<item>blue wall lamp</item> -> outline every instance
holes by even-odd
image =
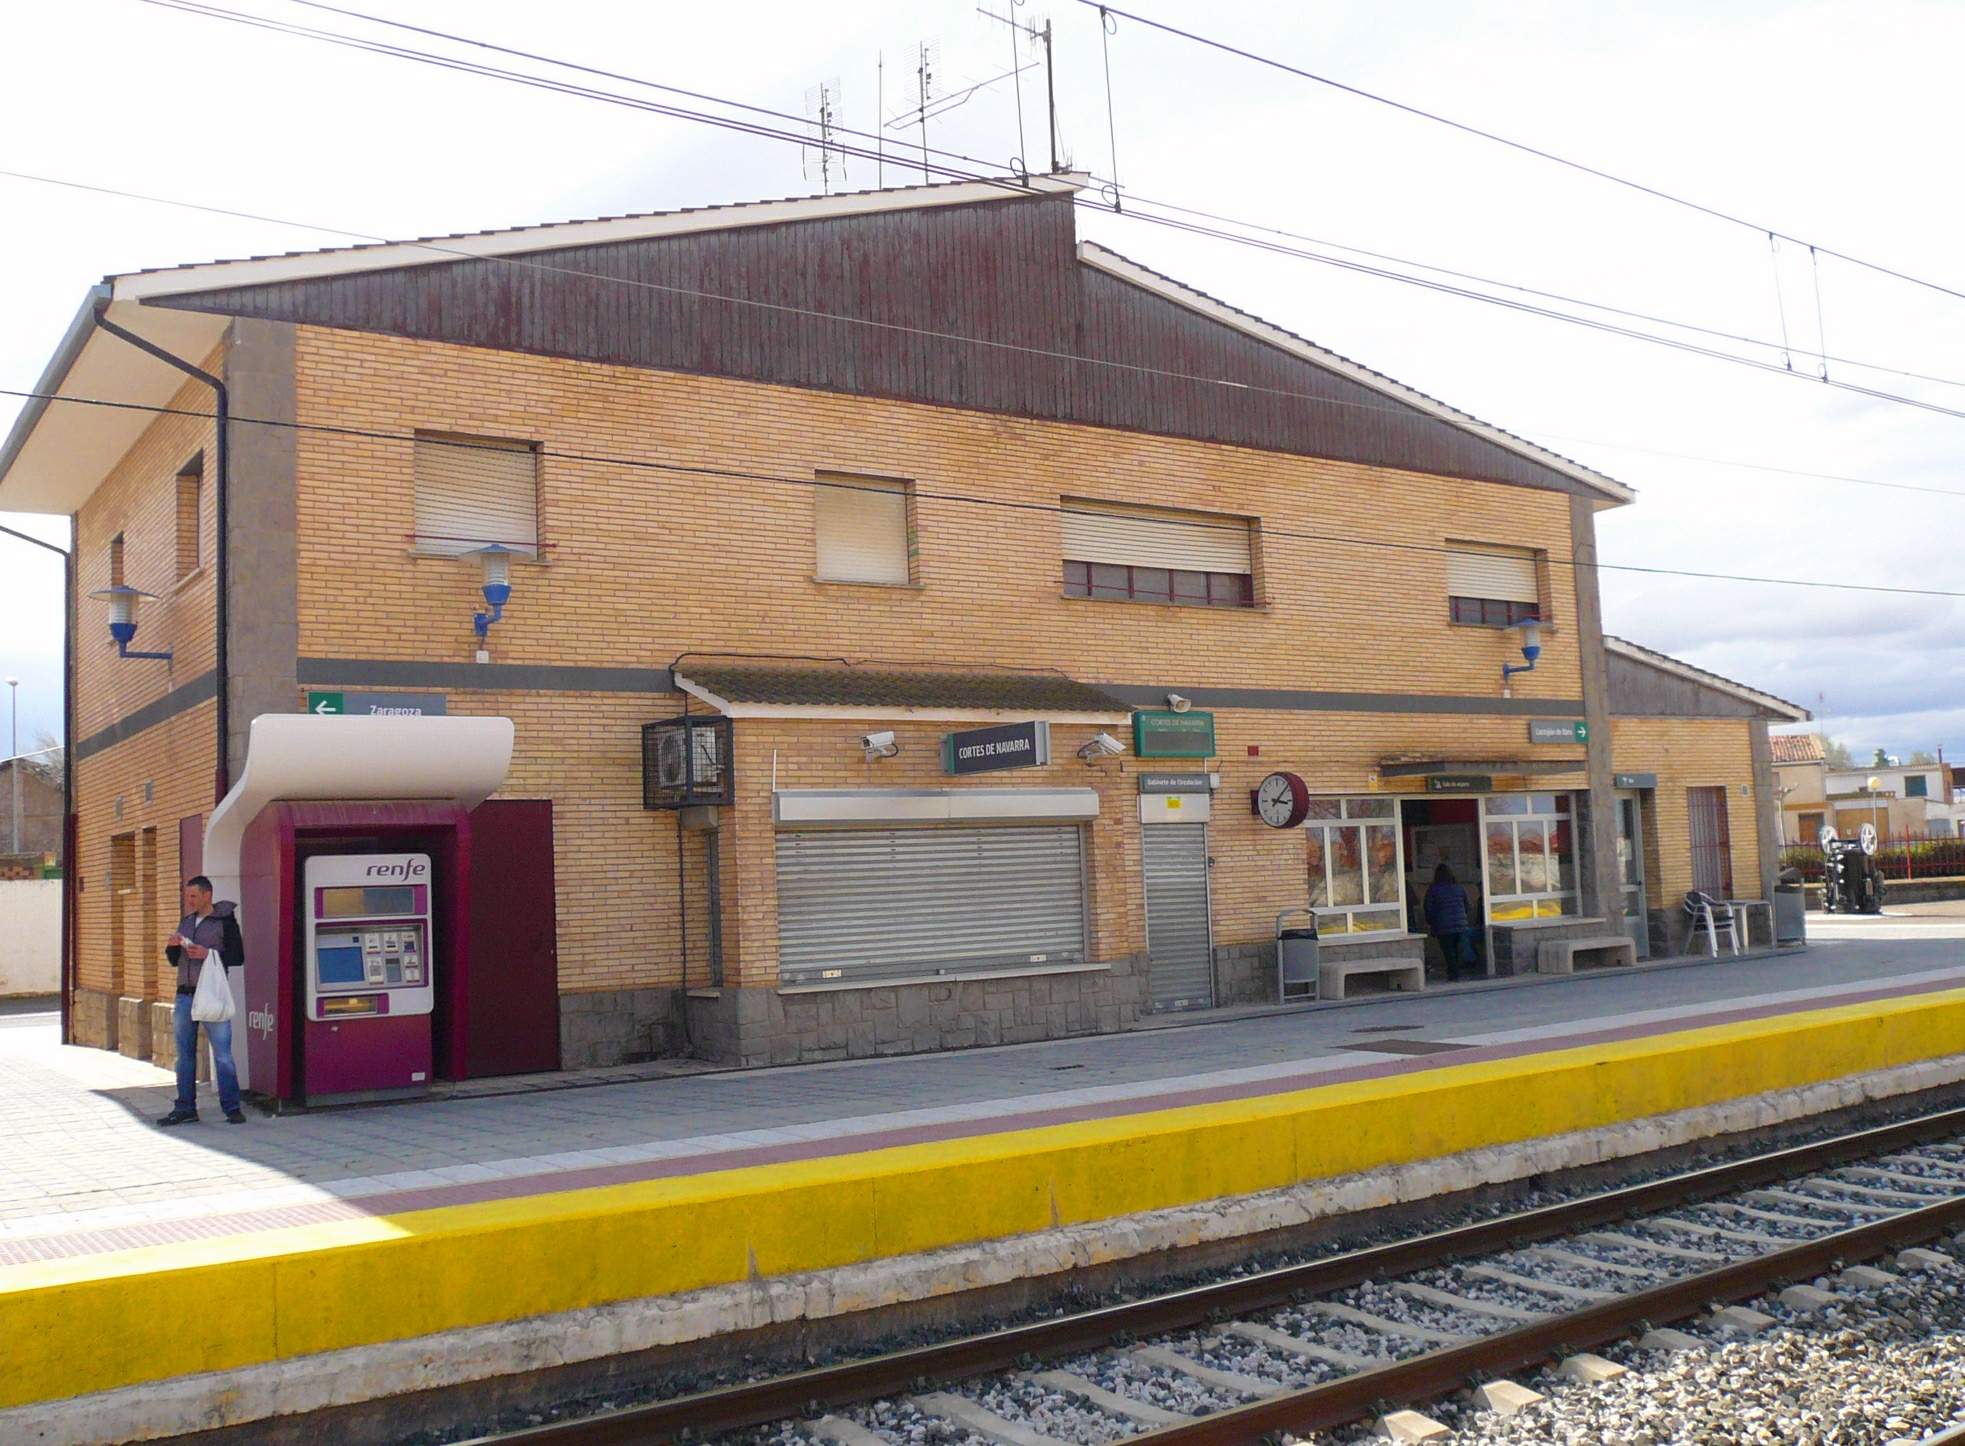
[[[137,631],[136,611],[139,600],[155,600],[155,595],[121,584],[90,593],[91,598],[106,599],[110,605],[109,632],[118,646],[119,656],[124,658],[172,661],[172,651],[132,651],[129,646]]]
[[[1534,670],[1541,650],[1539,619],[1529,618],[1518,624],[1522,637],[1521,652],[1526,661],[1520,665],[1502,664],[1502,675],[1504,686],[1513,676]]]
[[[501,620],[504,607],[511,595],[510,562],[514,554],[512,550],[498,543],[493,543],[464,555],[480,558],[483,569],[482,593],[491,611],[474,613],[473,624],[480,642],[486,639],[491,625]]]

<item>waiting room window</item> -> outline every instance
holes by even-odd
[[[1449,542],[1447,562],[1450,617],[1455,624],[1501,628],[1511,627],[1532,618],[1544,618],[1541,556],[1532,550],[1466,542]]]
[[[536,444],[527,441],[419,431],[414,442],[415,502],[415,550],[454,557],[496,542],[527,556],[536,555],[538,539],[538,454]]]
[[[1401,932],[1404,928],[1402,845],[1394,800],[1383,797],[1312,798],[1305,823],[1310,907],[1315,911],[1320,934],[1362,935]]]
[[[1695,787],[1687,790],[1693,888],[1718,898],[1730,898],[1733,887],[1730,853],[1730,840],[1726,790],[1722,787]]]
[[[1215,514],[1143,508],[1067,499],[1062,507],[1063,586],[1066,596],[1210,607],[1248,607],[1254,605],[1252,528],[1249,519]]]
[[[1487,906],[1490,923],[1574,914],[1577,910],[1577,887],[1570,795],[1540,792],[1536,794],[1493,794],[1483,800],[1487,870]]]
[[[909,484],[902,481],[820,473],[815,490],[816,575],[820,581],[904,585],[913,581]]]
[[[1906,797],[1928,797],[1928,777],[1924,775],[1906,775],[1904,781],[1905,786],[1904,791]]]
[[[176,576],[181,580],[196,572],[201,564],[201,514],[203,458],[199,453],[180,471],[176,479]]]

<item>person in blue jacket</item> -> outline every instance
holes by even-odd
[[[1459,982],[1463,967],[1472,972],[1475,962],[1475,954],[1465,891],[1446,862],[1442,860],[1436,867],[1433,881],[1426,894],[1423,907],[1429,929],[1439,941],[1450,981]]]

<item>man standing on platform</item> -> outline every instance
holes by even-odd
[[[174,1014],[177,1094],[173,1110],[156,1122],[166,1128],[199,1120],[196,1092],[197,1031],[200,1023],[192,1017],[192,1004],[201,971],[206,967],[226,968],[223,954],[227,923],[234,907],[230,901],[214,904],[210,879],[198,874],[182,886],[186,913],[164,950],[177,972]],[[203,1023],[211,1048],[220,1106],[228,1123],[246,1124],[231,1045],[232,1023],[228,1020]]]

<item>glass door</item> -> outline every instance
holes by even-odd
[[[1616,852],[1619,877],[1622,890],[1625,928],[1635,942],[1637,958],[1649,957],[1648,903],[1644,876],[1642,826],[1640,800],[1635,792],[1620,791],[1617,796],[1616,814],[1617,820]]]

